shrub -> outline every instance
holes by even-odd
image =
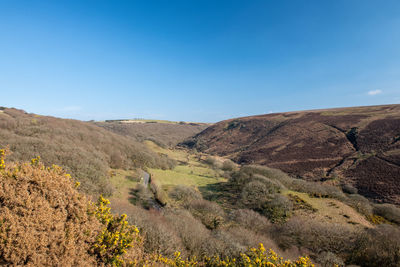
[[[179,185],[175,187],[169,192],[169,196],[179,202],[186,203],[187,203],[193,200],[197,200],[202,199],[202,197],[200,193],[195,189],[191,187],[183,185]]]
[[[322,252],[317,256],[316,261],[317,262],[322,266],[320,267],[331,267],[333,266],[342,267],[346,266],[343,260],[335,254],[331,252]]]
[[[130,205],[128,206],[118,207],[119,210],[124,210],[127,215],[127,220],[132,224],[136,225],[140,230],[140,232],[144,239],[143,244],[145,252],[151,254],[157,253],[169,257],[173,256],[174,252],[179,251],[186,254],[186,251],[177,232],[163,215],[156,211],[152,210],[146,210],[136,206]]]
[[[206,259],[206,266],[242,266],[246,267],[257,266],[265,266],[288,267],[310,267],[314,266],[311,261],[308,257],[299,257],[299,259],[293,262],[289,260],[283,260],[283,258],[279,256],[272,250],[270,250],[267,252],[262,243],[258,248],[252,248],[245,253],[241,254],[241,257],[237,259],[233,258],[220,259],[219,257],[209,258]]]
[[[268,219],[256,212],[252,210],[246,209],[240,209],[232,211],[229,215],[229,218],[233,221],[244,227],[248,229],[252,229],[254,231],[258,233],[265,233],[270,226],[270,223]]]
[[[129,225],[126,219],[126,215],[124,214],[120,216],[116,216],[112,215],[108,206],[111,203],[106,199],[100,196],[96,204],[96,209],[93,214],[97,217],[97,219],[105,226],[97,237],[93,246],[94,252],[98,259],[108,265],[119,266],[123,265],[125,263],[123,257],[126,252],[135,245],[141,243],[141,238],[139,235],[139,230],[135,226]]]
[[[371,216],[373,212],[373,207],[369,201],[369,200],[362,196],[357,194],[352,194],[351,196],[350,194],[345,202],[345,203],[349,205],[359,212],[360,213],[367,217],[367,218]]]
[[[254,247],[261,243],[265,244],[266,246],[279,252],[279,249],[274,242],[269,238],[262,234],[258,233],[252,231],[243,227],[238,226],[236,227],[232,227],[225,229],[220,229],[213,232],[213,236],[218,240],[222,241],[223,247],[223,252],[219,254],[221,257],[240,258],[240,254],[245,252],[250,247]]]
[[[265,202],[270,201],[273,197],[272,193],[273,194],[274,192],[272,188],[268,188],[264,183],[258,181],[254,181],[246,184],[243,189],[241,193],[241,201],[245,206],[254,210],[261,210]]]
[[[158,183],[158,182],[153,179],[151,179],[150,188],[154,195],[154,196],[158,203],[162,205],[163,206],[167,205],[168,201],[168,197],[166,193],[161,187]]]
[[[375,204],[373,209],[374,213],[385,218],[385,219],[389,221],[400,225],[400,208],[396,207],[395,205],[389,204]]]
[[[228,159],[226,160],[222,163],[222,165],[221,169],[225,171],[232,171],[236,169],[236,164],[232,161]]]
[[[400,266],[400,231],[398,228],[388,225],[379,225],[375,228],[367,229],[364,233],[359,236],[356,242],[354,251],[351,258],[352,263],[359,264],[363,266],[370,267],[386,266],[391,267]]]
[[[258,181],[266,185],[270,193],[280,193],[281,191],[284,187],[280,182],[266,177],[258,174],[256,174],[252,176],[252,181]]]
[[[294,246],[312,251],[313,253],[318,254],[325,252],[331,252],[338,255],[344,255],[350,253],[354,248],[354,242],[357,236],[357,232],[355,232],[351,226],[329,223],[323,223],[312,220],[303,219],[296,217],[289,219],[286,223],[280,225],[275,224],[271,230],[272,237],[278,244],[278,245],[284,249]]]
[[[109,201],[101,197],[95,206],[76,190],[80,183],[75,181],[60,167],[56,165],[47,168],[41,163],[39,158],[32,159],[31,163],[17,163],[13,165],[4,164],[4,150],[0,150],[0,263],[6,265],[61,266],[102,266],[106,264],[112,264],[118,266],[128,263],[125,259],[136,260],[143,256],[141,252],[141,241],[137,228],[128,224],[125,219],[126,215],[116,216],[110,214]]]
[[[95,265],[97,261],[95,255],[90,254],[91,246],[95,241],[97,235],[101,229],[101,225],[94,216],[87,214],[90,207],[89,203],[84,196],[78,193],[75,188],[75,182],[59,167],[55,165],[47,169],[40,162],[36,161],[32,164],[24,163],[17,163],[13,166],[8,164],[4,164],[4,150],[0,150],[0,211],[0,263],[6,265],[19,265],[50,266],[58,264],[65,265]]]
[[[240,170],[241,171],[234,172],[229,180],[229,183],[234,186],[239,188],[239,189],[246,184],[251,181],[251,175]]]
[[[270,168],[265,166],[253,165],[246,165],[241,167],[241,171],[244,173],[251,174],[259,174],[264,176],[268,178],[274,179],[279,181],[284,185],[290,184],[290,183],[293,179],[285,173],[277,169]]]
[[[291,216],[291,212],[293,208],[292,203],[286,196],[280,195],[275,195],[274,198],[264,203],[264,204],[262,208],[261,213],[268,218],[273,222],[283,222],[285,221]]]
[[[357,194],[358,192],[357,187],[356,189],[353,185],[349,184],[343,184],[342,187],[343,192],[344,192],[348,194]]]
[[[221,207],[217,204],[216,203],[204,200],[195,200],[191,202],[190,202],[188,206],[189,211],[193,214],[193,216],[201,220],[202,223],[209,229],[215,229],[219,227],[224,221],[224,216],[225,216],[224,212]]]
[[[219,169],[223,166],[222,165],[216,158],[211,156],[207,156],[205,160],[204,159],[204,163],[205,163],[211,167],[215,169]]]
[[[200,221],[195,219],[189,211],[185,210],[169,210],[165,212],[165,216],[169,223],[171,228],[174,229],[180,238],[183,246],[187,252],[187,255],[193,257],[197,256],[198,258],[202,257],[206,255],[213,255],[224,252],[221,248],[222,244],[217,240],[211,236],[211,232]]]

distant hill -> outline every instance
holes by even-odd
[[[118,134],[134,138],[134,140],[142,142],[146,140],[152,141],[163,147],[167,146],[171,147],[191,136],[192,136],[202,131],[212,124],[187,122],[177,122],[161,120],[153,120],[135,119],[133,120],[109,120],[102,122],[95,122],[96,125],[104,128]]]
[[[114,168],[159,167],[168,168],[169,160],[151,151],[144,145],[132,139],[108,131],[89,122],[29,114],[22,110],[11,108],[0,108],[0,149],[9,146],[12,154],[7,158],[12,161],[27,161],[37,156],[41,156],[43,162],[47,165],[56,164],[62,166],[81,182],[81,188],[86,192],[92,194],[111,194],[111,189],[108,179],[108,168]]]
[[[373,106],[279,113],[225,120],[215,124],[180,144],[204,152],[228,157],[239,163],[253,163],[278,168],[294,176],[308,180],[330,180],[334,183],[350,184],[356,187],[360,193],[374,200],[400,204],[400,105],[387,105],[383,106]]]

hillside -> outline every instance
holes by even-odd
[[[294,176],[308,180],[319,181],[332,180],[333,183],[339,183],[356,187],[361,194],[375,200],[400,204],[400,105],[387,105],[385,106],[376,106],[332,109],[279,113],[226,120],[215,124],[181,144],[199,151],[228,157],[241,164],[260,164],[280,169]]]
[[[153,141],[162,146],[173,146],[189,137],[194,135],[206,129],[211,124],[201,123],[194,123],[178,122],[154,120],[109,120],[111,121],[95,122],[96,125],[104,128],[113,132],[127,137],[131,137],[140,142],[147,140]]]
[[[204,255],[200,258],[182,258],[177,250],[170,258],[161,252],[171,251],[174,240],[168,239],[162,250],[146,251],[146,243],[153,244],[163,238],[165,233],[154,229],[143,236],[138,228],[128,223],[126,214],[115,215],[110,212],[110,201],[100,196],[96,203],[91,202],[81,193],[77,191],[79,184],[59,166],[45,167],[38,158],[32,159],[31,163],[24,163],[16,162],[9,164],[5,159],[6,151],[0,148],[0,266],[169,266],[173,267],[184,266],[229,266],[233,267],[242,266],[253,266],[257,263],[266,266],[310,267],[314,266],[308,257],[300,257],[295,261],[289,262],[279,258],[275,252],[266,250],[261,243],[257,249],[248,250],[236,258],[232,257],[222,259],[212,254]],[[183,219],[192,219],[190,227],[193,227],[193,222],[197,222],[197,228],[207,233],[207,229],[186,212],[175,215],[175,222],[181,223]],[[143,209],[135,219],[142,219],[149,216]],[[207,239],[212,236],[197,236]],[[153,218],[160,216],[153,213]],[[150,238],[157,236],[156,240]]]
[[[310,182],[290,177],[281,171],[263,166],[251,165],[238,166],[228,160],[182,149],[161,148],[149,140],[146,144],[156,152],[168,155],[177,161],[177,166],[171,170],[147,169],[151,176],[151,183],[146,185],[144,177],[139,173],[117,171],[111,179],[118,190],[111,198],[111,206],[114,211],[126,213],[130,222],[136,225],[145,236],[144,250],[149,253],[154,251],[172,257],[175,251],[180,251],[183,256],[200,258],[204,255],[217,255],[221,258],[240,256],[247,248],[256,246],[260,242],[287,258],[294,259],[301,255],[307,254],[319,266],[344,266],[344,263],[362,266],[398,266],[397,254],[399,242],[400,209],[391,204],[374,204],[360,195],[343,193],[340,188],[320,182]]]
[[[145,145],[126,137],[111,132],[88,122],[29,114],[22,110],[7,108],[0,108],[0,147],[8,146],[12,153],[8,159],[14,161],[26,161],[37,156],[41,157],[47,166],[54,164],[60,165],[80,181],[82,189],[86,192],[92,194],[102,193],[107,195],[111,194],[112,188],[108,180],[108,174],[109,168],[119,168],[126,169],[138,167],[159,167],[168,168],[170,163],[167,157],[162,157],[148,149]]]

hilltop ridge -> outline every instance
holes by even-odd
[[[381,106],[372,106],[277,113],[239,118],[222,121],[211,126],[200,133],[180,144],[190,148],[195,148],[200,151],[230,158],[239,163],[247,164],[251,163],[264,165],[280,169],[296,177],[316,181],[325,181],[330,180],[334,183],[348,184],[357,188],[361,194],[375,200],[400,204],[400,105],[383,105]]]

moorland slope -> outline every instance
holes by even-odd
[[[168,168],[171,163],[167,157],[158,155],[150,150],[144,145],[132,139],[111,132],[88,122],[30,114],[22,110],[11,108],[0,108],[0,147],[9,147],[12,154],[7,158],[12,161],[27,161],[37,156],[41,156],[47,167],[53,164],[60,165],[80,181],[82,190],[91,194],[101,193],[107,195],[111,193],[112,189],[108,179],[108,172],[110,168],[116,168],[125,169],[143,167],[156,167]]]
[[[146,140],[152,141],[163,147],[167,146],[171,147],[191,136],[192,136],[206,129],[211,124],[201,123],[173,122],[171,121],[144,120],[110,120],[102,122],[95,122],[96,125],[104,128],[113,132],[124,136],[133,138],[137,141],[142,142]]]
[[[215,124],[181,144],[199,151],[228,157],[241,164],[260,164],[280,169],[294,176],[308,180],[319,181],[329,180],[356,187],[360,193],[374,200],[400,204],[400,105],[386,105],[384,106],[373,106],[319,110],[279,113],[225,120]]]

